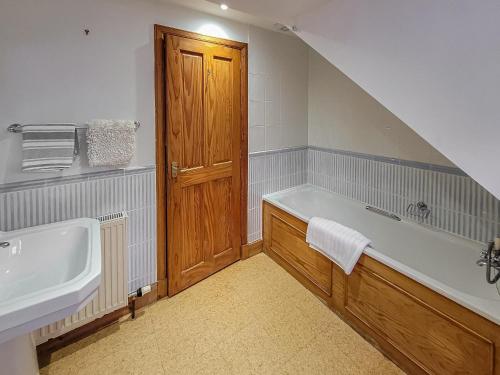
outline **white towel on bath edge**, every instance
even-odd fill
[[[135,124],[133,121],[119,120],[93,120],[88,125],[87,133],[88,155],[89,166],[93,167],[106,166],[122,166],[128,164],[134,155],[136,147],[135,132]]]
[[[352,271],[364,250],[371,242],[370,240],[360,233],[350,228],[333,221],[318,217],[314,217],[309,220],[307,229],[306,242],[313,248],[321,252],[328,257],[343,269],[345,273],[349,275]]]

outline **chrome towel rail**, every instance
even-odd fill
[[[16,124],[18,123],[14,124],[13,124],[7,127],[7,131],[13,133],[21,133],[23,125],[21,124]],[[76,125],[76,130],[83,130],[87,129],[87,125],[86,124]],[[140,126],[140,122],[136,121],[134,121],[136,131]],[[42,125],[44,124],[39,124]]]

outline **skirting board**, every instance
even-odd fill
[[[249,244],[246,244],[242,246],[242,250],[241,259],[244,260],[256,255],[261,252],[262,252],[263,246],[263,242],[262,240],[258,240]]]
[[[38,359],[41,368],[51,362],[50,361],[51,354],[60,349],[91,335],[108,326],[116,322],[121,318],[127,315],[131,312],[132,298],[129,298],[129,305],[106,315],[89,323],[77,328],[58,337],[51,339],[37,347]],[[151,292],[141,297],[136,297],[136,310],[138,310],[157,301],[158,299],[158,287],[156,282],[150,286],[152,287]]]

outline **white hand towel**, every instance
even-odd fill
[[[333,221],[318,217],[314,217],[310,219],[307,229],[306,241],[315,249],[323,253],[343,269],[345,273],[349,275],[352,271],[364,250],[371,242],[371,241],[360,233],[352,229]]]
[[[135,125],[133,121],[113,120],[94,120],[89,123],[87,132],[88,154],[89,164],[91,167],[106,166],[122,166],[128,164],[134,155],[136,147],[135,132]]]

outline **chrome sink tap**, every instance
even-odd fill
[[[478,266],[482,267],[488,264],[487,260],[485,259],[481,256],[481,258],[476,261],[476,263]]]
[[[489,241],[487,250],[484,250],[481,252],[480,259],[476,261],[476,264],[480,266],[486,266],[486,279],[489,284],[496,284],[500,279],[500,237],[496,237],[495,241]],[[492,269],[496,270],[496,275],[492,277]]]

